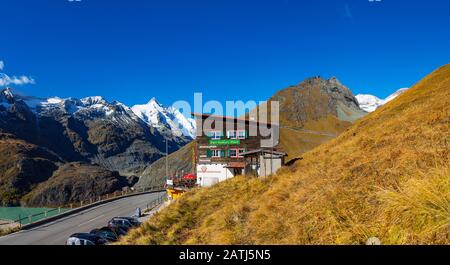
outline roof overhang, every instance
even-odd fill
[[[213,114],[195,113],[191,113],[192,116],[196,118],[206,119],[221,120],[237,122],[241,122],[259,124],[263,124],[273,126],[280,125],[276,123],[266,122],[260,122],[256,120],[245,118],[238,118],[227,116],[222,116]]]
[[[245,168],[245,162],[231,162],[225,167],[228,168],[237,168],[241,169]]]
[[[287,156],[287,154],[283,152],[276,151],[268,149],[255,149],[257,150],[253,150],[245,152],[238,154],[241,156],[249,156],[261,154],[266,154],[273,155],[281,157],[283,157]]]

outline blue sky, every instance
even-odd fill
[[[0,0],[0,61],[5,61],[3,72],[11,76],[26,75],[35,80],[35,85],[14,86],[24,93],[40,96],[80,97],[101,95],[110,100],[118,100],[128,105],[143,103],[154,97],[167,106],[177,100],[193,101],[193,92],[204,92],[204,100],[265,100],[279,90],[311,76],[337,77],[355,93],[370,93],[383,98],[399,88],[410,86],[438,67],[450,62],[450,2],[443,0],[383,0],[379,2],[364,0],[273,0],[205,0],[155,1],[133,0],[83,0],[79,2],[64,0]]]

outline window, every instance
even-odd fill
[[[238,157],[237,153],[237,149],[233,149],[229,150],[229,156],[233,158],[234,158]]]
[[[222,154],[221,150],[211,150],[211,157],[215,157],[216,158],[221,157],[221,152]]]
[[[242,156],[240,154],[246,151],[245,149],[231,149],[229,150],[228,151],[228,157],[235,158],[242,158]]]
[[[228,131],[227,134],[228,138],[231,139],[237,139],[237,132],[235,131]]]
[[[207,150],[207,157],[210,158],[228,158],[226,157],[235,158],[241,158],[243,157],[239,155],[247,150],[243,149],[234,149],[224,150],[214,149],[212,150]]]
[[[212,132],[208,132],[206,135],[211,138],[217,140],[222,138],[223,136],[223,132],[219,131],[211,131]]]
[[[246,149],[238,149],[238,157],[242,157],[241,154],[247,151],[246,150]]]
[[[247,132],[242,130],[238,131],[238,138],[241,139],[246,139],[247,137]]]

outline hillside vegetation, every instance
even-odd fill
[[[169,166],[168,168],[169,176],[177,176],[179,177],[185,174],[191,173],[193,169],[193,156],[195,144],[195,141],[192,141],[173,153],[169,154],[167,162]],[[139,181],[134,187],[141,188],[145,188],[154,186],[158,186],[166,182],[166,157],[163,157],[155,162],[149,166],[143,171],[142,176]]]
[[[286,161],[298,158],[303,154],[322,144],[327,142],[336,137],[347,129],[351,124],[350,122],[342,121],[334,116],[330,115],[317,121],[311,121],[301,128],[284,125],[280,129],[280,141],[278,149],[288,154]]]
[[[450,234],[450,64],[437,70],[392,102],[357,122],[339,137],[307,153],[292,167],[283,169],[274,177],[263,179],[254,179],[238,177],[207,189],[200,189],[187,193],[179,200],[155,216],[147,223],[122,240],[126,244],[364,244],[369,237],[376,236],[385,244],[450,244]]]

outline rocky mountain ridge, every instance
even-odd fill
[[[41,98],[17,94],[11,89],[7,88],[0,91],[0,153],[0,200],[7,204],[28,203],[39,206],[71,201],[84,196],[82,192],[72,193],[59,196],[56,189],[42,188],[48,186],[51,179],[53,187],[60,187],[70,179],[79,181],[72,182],[82,187],[86,184],[82,180],[89,182],[93,178],[112,185],[99,185],[96,192],[105,193],[134,184],[136,181],[124,181],[122,176],[138,176],[150,165],[166,153],[166,141],[171,153],[193,140],[189,134],[171,133],[174,125],[183,124],[190,122],[175,110],[164,107],[158,103],[161,112],[172,114],[171,118],[183,121],[165,120],[156,126],[143,120],[133,112],[131,108],[117,101],[109,102],[102,97],[72,98]],[[57,170],[76,162],[78,170]],[[176,128],[182,132],[191,130],[180,125]],[[86,189],[85,192],[91,194],[93,190]],[[33,191],[24,201],[23,197]],[[89,175],[89,171],[100,173]],[[45,196],[36,191],[46,192]]]

